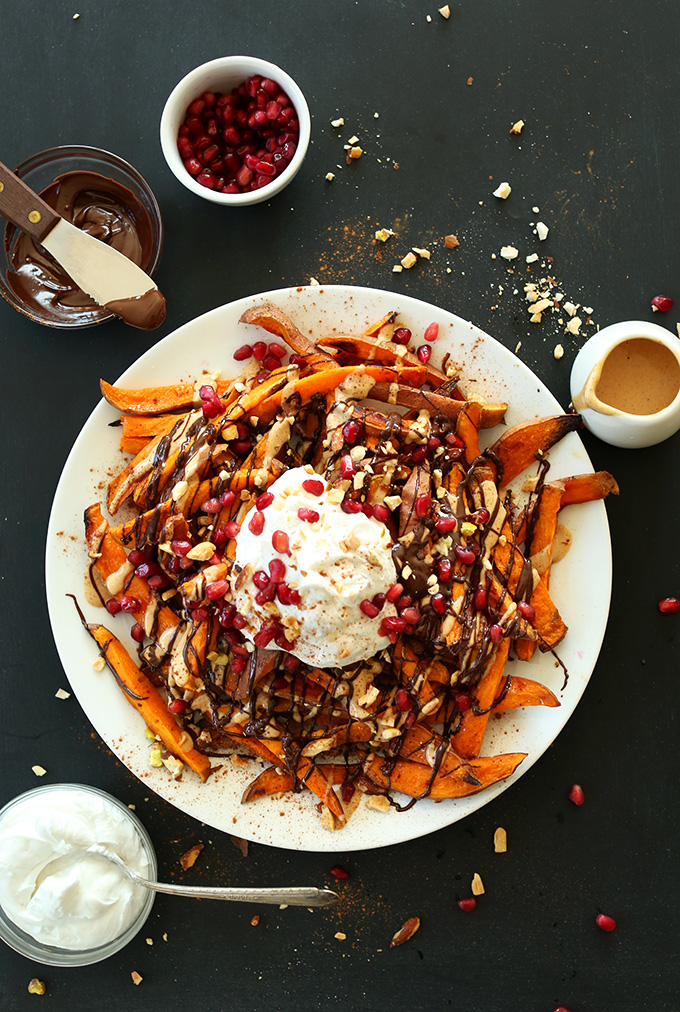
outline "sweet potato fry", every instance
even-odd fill
[[[525,553],[529,558],[533,567],[539,574],[539,578],[547,591],[549,585],[553,546],[563,493],[560,483],[544,485],[534,506],[528,524],[528,532]],[[530,660],[535,650],[535,642],[524,640],[516,643],[516,650],[519,660]],[[539,603],[540,595],[535,587],[529,599],[530,604],[535,608]]]
[[[452,739],[452,744],[457,754],[466,759],[479,755],[484,734],[489,717],[489,712],[476,713],[471,709],[464,712],[460,726]],[[475,689],[475,693],[478,703],[477,710],[484,711],[491,707],[497,695],[507,660],[510,643],[509,639],[503,638],[490,665]]]
[[[308,366],[319,369],[334,363],[333,355],[321,350],[308,338],[304,336],[286,314],[276,307],[270,304],[264,304],[245,311],[239,321],[246,324],[259,326],[282,339],[298,355],[304,357]]]
[[[491,447],[492,460],[497,460],[500,464],[502,472],[499,476],[499,485],[502,489],[536,460],[536,454],[540,451],[544,453],[570,432],[575,430],[580,425],[580,416],[573,414],[550,416],[520,423],[506,430]]]
[[[293,791],[295,784],[295,778],[292,773],[275,766],[270,766],[261,772],[246,788],[240,802],[244,804],[275,793]],[[336,764],[324,763],[321,768],[329,784],[338,785],[344,782],[350,768],[344,764]]]
[[[527,706],[539,706],[556,707],[560,705],[559,701],[551,690],[534,680],[518,676],[512,675],[509,680],[509,686],[505,689],[505,678],[499,687],[498,695],[501,699],[493,708],[494,713],[504,712]]]
[[[428,410],[433,413],[439,413],[450,419],[456,419],[466,403],[464,400],[441,395],[435,391],[427,392],[400,384],[394,392],[391,385],[378,382],[372,390],[370,395],[372,399],[388,403],[393,403],[415,410]],[[503,421],[508,404],[482,404],[479,428],[491,428],[499,424]]]
[[[611,494],[618,495],[619,491],[618,483],[608,471],[599,471],[591,473],[573,476],[558,480],[563,487],[561,502],[562,508],[574,504],[578,504],[603,499]]]
[[[460,765],[455,769],[445,773],[437,773],[423,764],[399,760],[391,766],[378,756],[371,760],[365,772],[368,783],[384,790],[390,789],[414,798],[428,797],[436,800],[468,796],[512,775],[525,757],[527,753],[511,753],[504,755],[472,759],[469,764]]]
[[[212,769],[209,758],[194,748],[192,737],[177,722],[168,709],[165,701],[159,691],[141,670],[119,640],[102,625],[86,625],[87,629],[101,648],[102,655],[119,682],[128,702],[139,711],[149,729],[161,739],[168,751],[195,771],[205,783]]]
[[[133,390],[115,386],[101,379],[100,386],[102,394],[109,404],[126,414],[141,415],[160,415],[167,412],[188,410],[200,404],[198,397],[198,385],[194,383],[175,384],[171,386],[144,388]],[[218,381],[217,392],[221,397],[228,389],[229,381]]]

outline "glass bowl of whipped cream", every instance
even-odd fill
[[[154,893],[132,883],[118,867],[101,854],[101,850],[117,853],[133,871],[155,881],[157,874],[157,862],[151,839],[139,819],[119,800],[99,789],[77,783],[40,786],[11,800],[0,812],[0,937],[9,947],[38,963],[61,966],[84,966],[108,958],[126,945],[144,925],[153,905]]]

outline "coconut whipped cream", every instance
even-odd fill
[[[28,796],[11,807],[0,821],[0,904],[9,918],[20,928],[40,942],[71,950],[96,948],[117,938],[132,924],[144,902],[147,891],[132,883],[117,866],[89,849],[98,847],[117,853],[131,869],[142,875],[148,874],[149,867],[139,834],[131,820],[110,801],[91,792],[71,787]]]
[[[307,664],[322,667],[343,667],[372,656],[389,645],[389,639],[378,632],[382,618],[397,614],[394,606],[386,602],[377,616],[371,618],[361,610],[361,603],[387,591],[396,581],[396,572],[391,553],[392,540],[385,524],[362,513],[348,514],[342,510],[336,493],[321,476],[302,468],[294,468],[282,475],[268,489],[275,499],[261,511],[264,521],[261,533],[254,533],[250,523],[255,511],[248,514],[237,537],[233,585],[235,606],[248,622],[243,634],[253,641],[266,623],[279,622],[289,643],[290,652]],[[282,603],[279,596],[272,602],[257,603],[257,573],[270,573],[269,565],[275,558],[285,565],[284,582],[299,594],[299,603]],[[305,490],[302,483],[311,481],[324,485],[320,495]],[[277,551],[274,546],[282,541],[276,534],[288,536],[288,551]],[[305,519],[305,510],[318,513],[318,520]]]

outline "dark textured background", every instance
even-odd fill
[[[180,854],[199,839],[206,847],[187,882],[251,884],[326,883],[330,866],[340,860],[351,871],[339,906],[330,912],[262,909],[259,927],[249,927],[254,908],[158,898],[147,929],[118,956],[86,969],[41,968],[4,947],[0,951],[0,1008],[5,1012],[41,1003],[53,1010],[303,1009],[451,1009],[457,1012],[547,1012],[562,1003],[573,1012],[659,1012],[678,1009],[678,805],[676,616],[659,615],[656,600],[677,591],[678,437],[647,451],[617,451],[584,434],[594,465],[616,473],[622,495],[609,503],[615,571],[611,618],[599,662],[581,704],[551,749],[512,789],[464,821],[417,842],[346,857],[282,852],[254,845],[245,860],[226,836],[205,829],[149,794],[93,734],[74,697],[63,703],[53,693],[66,682],[52,641],[44,597],[44,539],[52,496],[71,444],[98,398],[98,377],[113,379],[152,343],[192,317],[237,297],[316,278],[401,291],[441,305],[485,328],[533,368],[566,407],[570,364],[581,342],[552,323],[531,327],[521,295],[513,298],[505,262],[490,258],[506,242],[528,252],[538,245],[529,228],[534,204],[552,231],[539,252],[553,256],[553,273],[570,300],[592,306],[601,326],[622,319],[650,319],[649,298],[660,292],[680,298],[678,171],[678,6],[661,0],[624,4],[603,0],[452,0],[448,22],[425,0],[262,0],[252,3],[162,0],[29,0],[2,4],[3,101],[0,105],[0,158],[9,165],[58,142],[103,145],[128,159],[149,179],[163,209],[167,245],[157,278],[170,307],[161,331],[145,335],[116,322],[75,334],[40,328],[0,303],[3,466],[0,487],[0,613],[3,622],[0,804],[36,784],[31,764],[46,765],[50,782],[85,780],[135,804],[158,849],[161,876],[173,874]],[[297,180],[270,203],[231,212],[200,201],[181,187],[165,166],[156,134],[164,99],[182,75],[207,59],[240,51],[273,60],[297,78],[311,106],[313,143]],[[398,229],[402,246],[432,245],[433,259],[399,275],[390,272],[398,244],[379,250],[370,242],[377,224]],[[339,114],[361,140],[365,156],[327,185],[324,175],[342,160],[342,143],[329,121]],[[473,914],[462,914],[455,905],[478,870],[488,891]],[[421,931],[403,948],[389,950],[392,933],[414,913],[421,917]],[[498,824],[509,831],[509,852],[496,857],[490,840]],[[577,810],[565,796],[574,780],[584,784],[587,804]],[[600,909],[617,918],[618,930],[607,935],[593,924]],[[48,997],[28,997],[26,984],[36,973],[48,983]],[[496,201],[490,193],[503,178],[514,186],[510,201]],[[462,246],[446,257],[440,239],[455,231]],[[527,121],[521,138],[508,135],[511,122]],[[678,315],[653,318],[674,331]],[[566,353],[558,362],[551,352],[560,340]],[[133,968],[145,978],[137,989],[130,982]]]

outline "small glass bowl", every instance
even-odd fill
[[[163,245],[163,227],[160,209],[154,194],[147,182],[135,168],[116,154],[96,147],[77,145],[62,145],[41,151],[21,162],[12,170],[38,194],[54,181],[57,176],[74,171],[91,171],[114,180],[132,192],[148,213],[152,230],[152,246],[148,262],[139,266],[152,277],[159,264]],[[114,314],[103,308],[87,309],[66,319],[58,319],[21,300],[7,282],[6,273],[9,267],[16,229],[14,225],[7,223],[4,234],[4,260],[0,274],[0,295],[20,313],[37,323],[60,329],[75,329],[96,325],[115,318]]]
[[[81,950],[65,949],[38,941],[11,921],[0,904],[0,938],[11,948],[20,954],[41,964],[59,966],[83,966],[93,964],[111,956],[128,944],[144,925],[150,913],[156,893],[145,889],[146,894],[138,914],[123,933],[111,941],[101,946]],[[148,863],[148,879],[155,881],[157,877],[157,861],[151,838],[142,823],[128,807],[108,793],[87,785],[69,783],[42,786],[19,795],[0,809],[0,822],[10,810],[30,796],[37,796],[55,791],[71,790],[93,794],[109,802],[121,811],[137,832]]]

